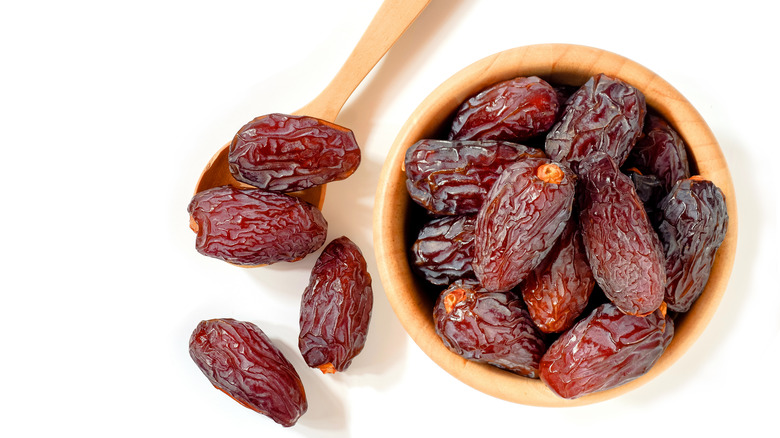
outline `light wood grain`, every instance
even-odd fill
[[[473,63],[444,82],[422,101],[399,132],[383,166],[376,195],[374,218],[374,243],[380,278],[389,301],[402,324],[411,337],[428,356],[454,377],[483,392],[508,401],[529,405],[558,407],[584,405],[607,400],[628,392],[651,380],[667,369],[688,350],[711,320],[726,290],[735,255],[737,238],[737,211],[733,185],[727,164],[717,141],[701,116],[683,96],[667,82],[647,68],[616,54],[590,47],[560,44],[545,44],[517,48],[498,53]],[[561,399],[546,388],[541,381],[518,376],[491,366],[469,362],[448,351],[435,333],[432,318],[432,300],[423,293],[407,262],[408,247],[415,236],[409,235],[408,214],[411,201],[406,191],[402,167],[405,150],[417,140],[432,136],[464,100],[491,84],[516,77],[536,75],[553,82],[580,85],[598,72],[621,78],[639,89],[646,95],[647,103],[666,117],[684,139],[690,150],[689,159],[697,164],[701,176],[713,181],[724,193],[730,220],[726,237],[719,251],[706,289],[690,311],[677,320],[674,340],[654,367],[645,375],[620,387],[572,400]]]

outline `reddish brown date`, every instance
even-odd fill
[[[724,197],[720,189],[711,182],[698,176],[679,181],[672,190],[659,204],[663,217],[658,230],[665,254],[667,279],[665,294],[665,299],[670,309],[677,312],[687,312],[701,294],[708,280],[716,253],[724,240],[728,224],[728,215]]]
[[[615,162],[606,153],[598,152],[580,163],[579,221],[587,257],[595,278],[607,297],[624,312],[633,315],[646,315],[657,309],[663,301],[666,278],[661,244],[629,177],[620,172]]]
[[[286,427],[293,426],[306,411],[308,406],[303,385],[298,374],[291,364],[265,334],[255,324],[228,319],[214,319],[200,322],[190,337],[189,350],[190,356],[203,373],[214,386],[244,406],[269,417],[276,422]]]
[[[568,168],[543,158],[526,158],[518,161],[506,169],[495,182],[477,216],[475,233],[473,267],[475,273],[481,284],[489,291],[507,291],[519,284],[547,255],[563,231],[571,215],[575,191],[575,176]]]
[[[571,399],[620,386],[643,375],[654,365],[671,341],[674,333],[673,321],[660,309],[644,317],[628,315],[609,302],[601,305],[553,342],[540,361],[540,378],[552,391],[561,397]]]
[[[631,149],[642,132],[646,111],[646,105],[644,95],[634,87],[618,79],[611,78],[602,73],[591,78],[569,98],[560,120],[553,126],[547,135],[545,149],[551,159],[568,164],[577,172],[577,163],[595,151],[607,152],[619,165],[625,161]]]
[[[521,142],[548,131],[555,121],[558,111],[558,96],[552,86],[538,77],[520,77],[494,84],[461,104],[452,124],[448,139],[473,140],[501,140]]]
[[[303,294],[300,311],[300,332],[298,345],[304,359],[309,366],[318,368],[324,373],[341,372],[348,368],[352,361],[363,349],[366,341],[373,303],[373,295],[370,275],[364,258],[359,248],[347,237],[342,236],[329,243],[318,258],[311,273],[309,284]]]
[[[256,189],[241,190],[228,185],[210,189],[196,194],[188,206],[193,230],[197,232],[196,248],[199,253],[237,265],[265,265],[283,261],[295,261],[318,249],[324,244],[327,233],[327,223],[320,211],[313,206],[297,198],[288,195]]]
[[[411,250],[413,267],[431,284],[447,286],[457,280],[467,278],[475,278],[472,267],[473,253],[474,231],[476,219],[475,215],[464,215],[460,216],[447,216],[434,219],[423,225]]]
[[[296,116],[281,114],[270,114],[256,118],[242,127],[234,137],[229,149],[229,168],[235,179],[259,188],[280,192],[291,192],[301,190],[347,178],[357,169],[361,159],[361,153],[352,131],[329,122],[307,116]]]
[[[538,377],[538,364],[546,348],[545,341],[531,319],[521,300],[511,292],[501,292],[491,293],[484,290],[475,282],[455,282],[441,294],[434,308],[434,319],[436,332],[449,350],[468,360],[490,364],[513,372],[523,376],[534,378]]]
[[[549,333],[563,332],[572,326],[587,306],[595,284],[592,272],[587,260],[576,218],[572,216],[557,242],[544,261],[528,275],[519,288],[531,317],[542,332]]]
[[[662,183],[667,194],[678,180],[690,177],[690,170],[684,141],[666,120],[656,114],[650,113],[646,117],[643,136],[639,138],[635,146],[631,151],[625,164],[626,167],[635,167],[642,173],[646,175],[656,175]]]
[[[405,157],[406,187],[412,199],[420,205],[435,214],[448,215],[474,214],[479,210],[487,193],[500,173],[510,164],[524,157],[545,157],[543,151],[509,142],[493,141],[461,141],[429,140],[425,139],[417,142],[407,150]]]

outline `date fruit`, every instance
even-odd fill
[[[543,262],[532,271],[520,286],[520,291],[531,317],[543,333],[557,333],[565,331],[572,326],[586,308],[595,285],[595,281],[585,253],[576,217],[573,215],[569,220],[563,232],[555,245]]]
[[[317,208],[293,196],[257,189],[242,190],[229,186],[220,186],[197,193],[192,199],[188,207],[191,218],[191,228],[197,233],[196,248],[199,253],[234,264],[247,266],[266,265],[282,261],[296,261],[324,245],[327,233],[327,222]]]
[[[449,140],[503,140],[517,142],[522,142],[547,131],[555,123],[558,110],[558,96],[554,88],[545,81],[537,77],[520,77],[494,84],[461,104],[452,123]]]
[[[665,119],[653,113],[649,113],[646,118],[642,136],[631,151],[626,162],[626,167],[636,167],[642,174],[658,176],[667,194],[678,180],[690,177],[690,172],[685,143],[679,135]]]
[[[311,367],[320,369],[324,373],[332,373],[344,371],[362,350],[365,344],[373,305],[373,295],[370,275],[364,258],[359,248],[347,237],[343,236],[330,242],[319,256],[312,270],[309,283],[303,294],[300,311],[300,321],[299,348],[307,364]]]
[[[299,376],[292,365],[266,335],[254,324],[227,318],[201,321],[192,333],[189,344],[189,352],[192,359],[214,387],[222,391],[243,406],[265,415],[285,427],[291,427],[306,412],[308,405],[303,385]]]
[[[575,192],[575,176],[567,167],[544,158],[526,158],[518,161],[507,168],[495,182],[477,216],[475,234],[473,268],[477,278],[486,289],[493,292],[507,291],[515,287],[546,257],[563,231],[571,215]]]
[[[665,299],[669,309],[678,312],[687,312],[701,294],[708,280],[716,253],[724,239],[728,225],[728,215],[722,191],[710,181],[698,176],[694,176],[677,182],[673,189],[659,204],[663,217],[657,230],[665,253],[667,279],[665,293]]]
[[[236,180],[270,191],[283,192],[293,192],[348,178],[357,168],[361,159],[361,152],[351,130],[329,122],[308,116],[297,116],[274,113],[256,118],[242,127],[234,137],[229,148],[229,169]]]
[[[489,364],[505,369],[526,377],[538,378],[538,364],[546,348],[543,336],[538,330],[524,307],[521,299],[511,292],[487,292],[475,282],[464,281],[455,283],[442,292],[434,308],[434,319],[436,332],[450,351],[466,359]]]
[[[453,141],[424,139],[417,142],[406,151],[404,167],[406,175],[406,188],[414,201],[434,214],[447,215],[473,214],[478,212],[487,193],[501,172],[512,163],[523,157],[545,157],[543,151],[510,142],[496,141]]]
[[[604,303],[553,342],[540,361],[540,378],[555,394],[568,400],[620,386],[643,375],[655,364],[671,341],[674,333],[674,324],[671,318],[665,315],[665,307],[661,308],[644,317],[627,315],[610,303]]]
[[[411,249],[412,265],[431,284],[446,286],[457,280],[467,278],[475,278],[472,267],[473,254],[474,234],[476,219],[475,215],[463,215],[459,216],[447,216],[436,218],[423,225]]]
[[[608,298],[625,313],[636,315],[646,315],[657,309],[663,301],[666,278],[661,244],[629,177],[621,173],[613,159],[603,152],[598,152],[580,163],[579,220],[585,249],[594,277]]]
[[[631,149],[641,134],[647,109],[644,95],[637,89],[621,80],[600,74],[591,78],[569,98],[560,120],[548,132],[545,144],[545,150],[550,158],[568,165],[577,173],[577,163],[592,153],[598,151],[606,152],[620,165],[625,161]]]

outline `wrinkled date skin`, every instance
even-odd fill
[[[373,303],[372,280],[362,253],[355,243],[343,235],[329,243],[320,255],[313,268],[308,286],[303,293],[300,311],[300,321],[299,348],[307,364],[311,367],[320,369],[324,373],[341,372],[348,368],[352,361],[362,350],[366,341]]]
[[[467,278],[475,278],[472,267],[473,254],[474,234],[476,215],[462,215],[460,216],[447,216],[436,218],[423,225],[411,250],[413,267],[431,284],[447,286],[457,280]]]
[[[256,118],[242,127],[234,137],[229,149],[229,168],[235,179],[259,188],[279,192],[293,192],[347,178],[357,169],[361,159],[361,153],[353,134],[350,130],[326,121],[307,116],[296,116],[281,114],[270,114]]]
[[[623,312],[634,315],[646,315],[657,309],[663,301],[666,278],[661,244],[629,177],[621,172],[614,161],[604,153],[598,152],[580,163],[579,222],[587,257],[595,278],[607,297]]]
[[[196,248],[199,253],[234,264],[249,266],[266,265],[282,261],[295,261],[320,248],[325,242],[327,231],[327,223],[319,210],[302,200],[285,194],[270,192],[259,189],[240,190],[229,185],[206,190],[195,195],[187,208],[191,218],[191,226],[197,233]]]
[[[495,182],[477,216],[475,234],[473,269],[481,284],[489,291],[508,291],[520,283],[547,255],[563,231],[571,215],[575,191],[575,176],[567,167],[543,158],[526,158],[518,161],[506,169]]]
[[[695,301],[701,294],[708,280],[716,253],[724,239],[728,225],[728,215],[722,191],[711,182],[698,176],[689,178],[679,181],[659,205],[663,218],[658,228],[658,232],[665,254],[667,279],[665,295],[669,309],[678,312],[687,312]]]
[[[501,140],[521,142],[548,131],[556,120],[559,102],[555,89],[545,81],[537,77],[518,77],[494,85],[482,91],[462,104],[454,118],[449,136],[449,140]]]
[[[523,157],[546,157],[543,151],[510,142],[494,141],[454,141],[425,139],[417,142],[407,150],[405,157],[406,187],[411,197],[414,201],[434,214],[445,215],[473,214],[478,212],[487,193],[501,172],[512,163]]]
[[[690,177],[690,169],[684,141],[665,119],[650,112],[646,118],[645,124],[643,129],[644,135],[638,139],[637,143],[631,151],[626,162],[626,167],[636,167],[642,174],[658,176],[667,194],[677,181]]]
[[[214,386],[244,406],[265,415],[285,427],[293,426],[301,416],[307,411],[308,405],[303,385],[299,376],[291,364],[265,334],[255,324],[228,319],[214,319],[200,322],[190,337],[189,350],[190,356],[203,373]]]
[[[505,369],[526,377],[534,378],[538,377],[538,364],[547,347],[542,334],[538,330],[524,307],[521,299],[511,292],[487,292],[475,282],[462,281],[454,283],[441,294],[434,308],[434,319],[436,332],[450,351],[466,359],[489,364]]]
[[[660,309],[644,317],[627,315],[610,303],[604,303],[553,342],[540,361],[540,379],[557,395],[566,399],[573,399],[596,392],[614,388],[642,376],[655,364],[671,341],[674,333],[673,319],[665,315],[664,309]]]
[[[519,288],[531,317],[542,332],[549,333],[563,332],[572,326],[586,308],[595,285],[595,281],[586,256],[577,222],[576,216],[572,216],[557,242],[544,261],[528,275]]]
[[[574,171],[578,172],[576,164],[595,151],[601,151],[607,153],[620,165],[625,161],[631,149],[642,132],[644,120],[647,112],[644,95],[634,87],[618,79],[611,78],[602,73],[591,78],[569,98],[560,120],[553,126],[547,135],[545,149],[551,159],[570,165]]]

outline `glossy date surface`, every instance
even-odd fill
[[[189,346],[190,356],[212,385],[246,407],[269,417],[276,422],[286,427],[292,426],[307,411],[308,405],[303,385],[299,376],[292,365],[266,335],[254,324],[227,318],[201,321],[191,335]]]
[[[411,262],[416,271],[432,284],[445,286],[463,278],[475,278],[472,266],[473,257],[474,235],[476,220],[475,215],[462,215],[458,216],[446,216],[433,219],[422,226],[411,249]]]

